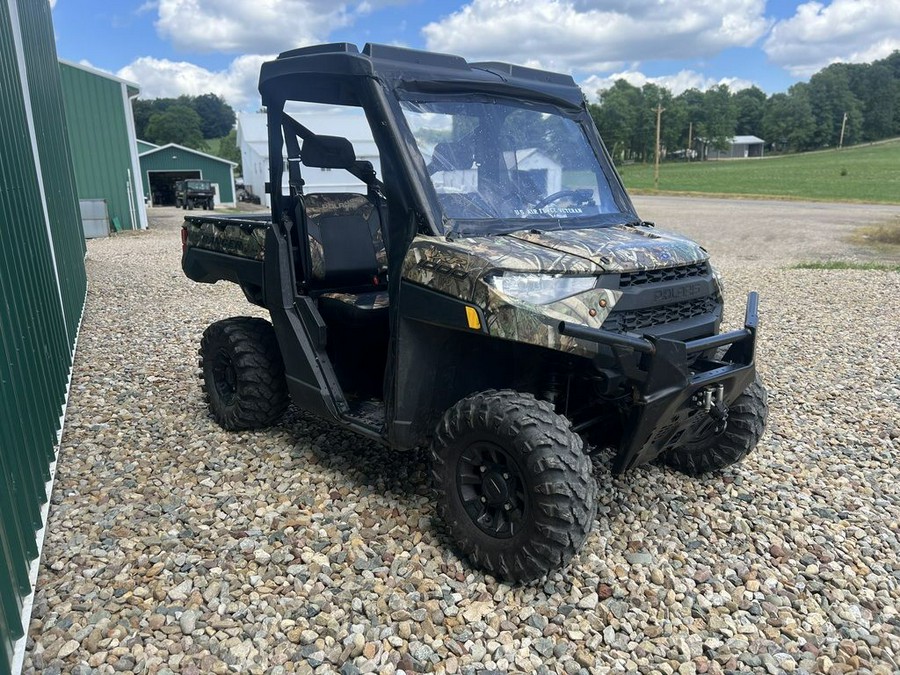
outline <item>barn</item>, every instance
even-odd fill
[[[66,126],[66,114],[49,3],[30,0],[0,1],[0,115],[4,131],[0,151],[0,164],[3,168],[3,197],[0,201],[0,228],[4,234],[0,255],[0,500],[0,675],[21,670],[32,603],[69,386],[71,369],[86,295],[85,248],[79,215],[78,194]],[[128,101],[118,100],[119,110]]]
[[[195,178],[211,181],[216,189],[216,204],[235,205],[234,168],[238,165],[230,161],[173,143],[158,146],[142,141],[137,142],[147,148],[139,155],[141,179],[144,191],[148,196],[152,206],[175,205],[175,183],[180,180]]]
[[[69,143],[71,149],[79,200],[101,206],[105,211],[109,224],[115,229],[146,229],[147,223],[143,189],[138,179],[139,167],[131,100],[140,93],[139,85],[84,65],[59,59],[59,71],[65,105]]]

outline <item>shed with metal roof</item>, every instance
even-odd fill
[[[174,186],[177,181],[192,178],[207,180],[216,186],[216,204],[235,205],[234,168],[238,165],[228,160],[176,144],[172,143],[146,150],[139,155],[140,171],[143,188],[154,206],[175,204]]]
[[[729,144],[729,148],[721,151],[714,148],[709,148],[707,157],[708,159],[737,158],[746,158],[763,157],[764,153],[765,141],[753,135],[742,135],[731,138]]]

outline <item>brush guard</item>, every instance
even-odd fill
[[[758,292],[749,292],[743,329],[692,340],[682,341],[647,335],[624,334],[561,321],[558,328],[560,334],[610,347],[621,371],[634,388],[634,402],[630,410],[625,433],[612,467],[614,473],[621,473],[633,467],[650,462],[662,453],[686,441],[698,413],[711,415],[716,421],[717,429],[725,430],[728,407],[755,379],[755,346],[758,322]],[[728,347],[720,361],[707,356],[722,347]],[[699,353],[703,354],[691,362],[688,357]]]

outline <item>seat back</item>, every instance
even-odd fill
[[[312,276],[318,286],[327,287],[370,285],[382,270],[382,262],[384,258],[379,211],[367,196],[354,193],[312,193],[304,197],[312,265]]]

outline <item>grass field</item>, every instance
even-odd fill
[[[659,191],[667,192],[742,195],[834,201],[848,201],[900,203],[900,138],[881,144],[810,153],[749,160],[717,160],[687,163],[663,163],[660,168]],[[621,166],[619,170],[627,189],[653,192],[653,164]]]

